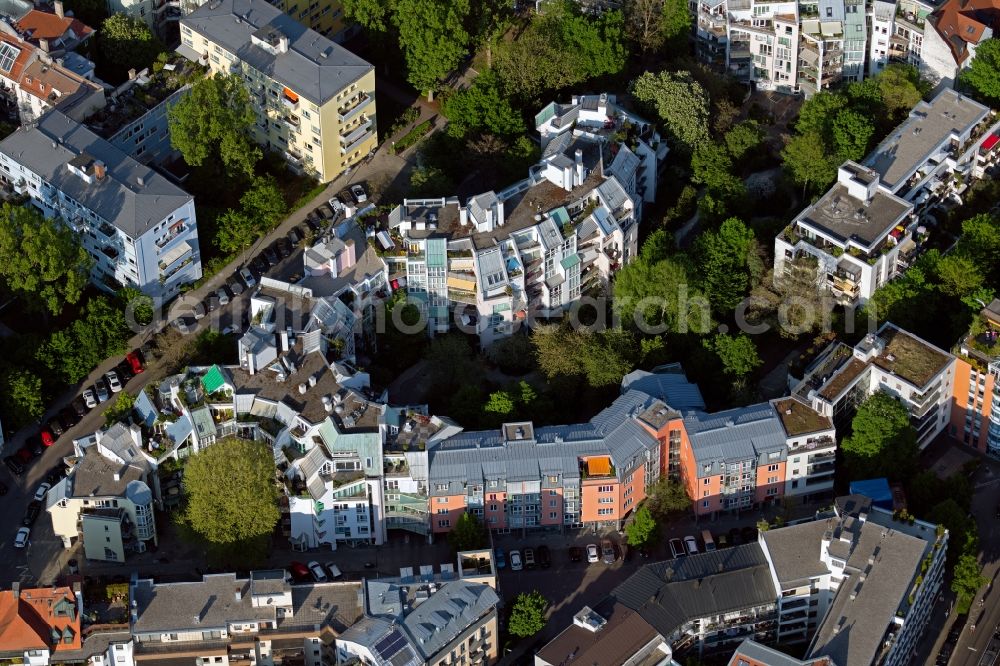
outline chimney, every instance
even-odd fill
[[[11,587],[11,591],[15,598],[20,598],[20,582],[12,582]]]
[[[115,471],[113,474],[114,481],[118,482],[119,481],[121,480],[121,475],[120,471]]]
[[[574,186],[582,185],[584,178],[583,151],[578,148],[575,152],[575,173]]]
[[[57,17],[61,19],[65,18],[64,8],[62,0],[55,0],[54,5],[54,11]]]
[[[106,168],[104,163],[97,159],[94,163],[94,173],[96,181],[101,181],[105,178],[106,174]]]
[[[142,188],[145,184],[145,180],[143,176],[138,176],[136,180],[137,180],[137,184]]]
[[[234,591],[234,598],[236,602],[241,602],[242,600],[242,589],[241,587],[237,587]]]
[[[49,40],[46,38],[39,38],[39,48],[47,54],[50,50]]]

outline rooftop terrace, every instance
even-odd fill
[[[888,327],[878,334],[885,342],[884,352],[872,359],[874,365],[901,378],[919,388],[923,387],[945,368],[950,359],[948,355],[917,338],[896,328]]]
[[[791,437],[832,429],[833,425],[829,418],[821,415],[805,404],[793,398],[786,398],[774,402],[775,408],[780,418],[787,435]]]
[[[852,240],[865,247],[871,248],[901,222],[913,207],[904,200],[880,190],[876,192],[869,202],[864,202],[849,195],[847,186],[837,183],[814,204],[805,209],[795,221],[804,224],[842,243]]]

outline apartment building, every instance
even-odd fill
[[[838,666],[830,658],[825,656],[812,659],[798,659],[750,639],[745,639],[736,650],[726,666]]]
[[[809,641],[807,658],[827,657],[837,664],[882,664],[889,666],[908,663],[914,646],[923,631],[941,585],[948,534],[942,527],[920,521],[898,521],[890,511],[873,506],[868,498],[856,495],[837,498],[834,516],[761,533],[759,539],[775,588],[779,592],[777,641],[784,644]]]
[[[58,217],[76,233],[93,261],[90,278],[97,287],[114,292],[124,286],[133,286],[156,299],[165,299],[177,294],[182,286],[200,278],[202,274],[194,203],[193,198],[155,171],[139,163],[89,130],[58,111],[50,111],[32,126],[19,129],[0,142],[0,179],[15,193],[29,196],[31,204],[48,217]]]
[[[360,29],[359,25],[348,20],[344,13],[342,3],[337,0],[324,0],[320,2],[313,0],[275,0],[274,5],[285,13],[304,25],[338,43],[342,43],[354,36]]]
[[[130,616],[129,626],[134,642],[135,665],[181,659],[223,665],[246,663],[267,666],[278,664],[303,664],[307,666],[320,666],[334,662],[334,638],[360,619],[363,611],[359,601],[360,583],[328,583],[290,584],[285,570],[251,571],[246,579],[231,573],[205,575],[198,582],[158,583],[151,579],[133,579],[129,587]]]
[[[0,657],[7,663],[17,663],[32,666],[46,666],[50,663],[63,662],[67,655],[75,655],[80,650],[82,643],[81,618],[83,610],[83,599],[79,581],[70,586],[43,588],[23,588],[15,581],[9,591],[0,591]]]
[[[789,499],[796,498],[805,503],[829,494],[833,489],[834,476],[836,465],[836,430],[830,417],[821,415],[800,399],[791,397],[772,400],[771,404],[779,419],[785,435],[785,444],[787,451],[784,496]]]
[[[943,2],[927,17],[921,61],[921,73],[943,87],[950,87],[955,83],[962,70],[970,65],[975,56],[978,45],[994,36],[999,5],[989,0],[979,0],[971,3],[953,0]]]
[[[401,568],[399,577],[368,579],[362,583],[365,616],[337,637],[337,664],[347,664],[355,660],[378,666],[405,664],[412,666],[442,666],[446,664],[465,663],[474,665],[495,663],[499,655],[498,613],[501,601],[497,591],[491,551],[467,551],[458,553],[458,569],[452,564],[441,564],[439,573],[430,565],[421,566],[418,574],[410,567]]]
[[[89,560],[116,562],[124,562],[130,554],[143,552],[157,544],[153,487],[158,487],[155,462],[143,452],[142,438],[137,427],[129,429],[120,423],[90,438],[74,441],[75,464],[66,477],[50,489],[46,497],[46,509],[52,520],[53,531],[67,549],[82,541],[84,555]]]
[[[9,16],[12,20],[12,28],[23,39],[53,57],[58,57],[81,46],[95,33],[94,29],[73,16],[72,12],[67,17],[62,0],[54,0],[51,12],[43,9],[33,8],[22,14]],[[4,23],[4,27],[0,29],[6,31],[10,24]]]
[[[857,405],[875,391],[884,391],[899,400],[909,410],[921,449],[948,426],[952,413],[952,402],[957,372],[955,356],[887,322],[876,333],[868,335],[852,349],[841,343],[835,343],[826,348],[805,370],[804,377],[794,388],[793,395],[806,402],[818,413],[831,418],[835,424],[843,426],[852,418]]]
[[[997,333],[1000,328],[1000,299],[995,299],[981,310],[968,335],[957,345],[955,370],[954,393],[949,434],[954,438],[995,458],[1000,457],[1000,350]]]
[[[181,44],[177,51],[191,60],[207,66],[213,74],[233,74],[242,77],[257,117],[253,134],[260,145],[281,154],[292,167],[325,183],[334,179],[368,155],[377,146],[374,67],[313,30],[307,28],[264,0],[210,0],[180,20]]]

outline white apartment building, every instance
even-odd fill
[[[794,397],[771,400],[771,404],[780,420],[786,436],[787,455],[785,461],[785,496],[801,498],[803,502],[809,502],[810,498],[826,495],[833,490],[834,476],[836,465],[836,430],[830,417],[819,414],[803,401]]]
[[[833,516],[783,528],[761,532],[758,539],[769,566],[773,584],[779,595],[777,641],[784,644],[809,641],[808,658],[829,657],[835,664],[876,664],[894,666],[908,663],[913,649],[924,628],[942,582],[948,531],[923,521],[908,522],[895,519],[892,513],[872,505],[868,498],[854,495],[838,498]]]
[[[76,233],[93,261],[91,280],[101,289],[115,291],[123,286],[133,286],[156,299],[166,299],[178,293],[181,287],[200,278],[202,273],[195,210],[193,198],[152,169],[139,163],[89,130],[58,111],[50,111],[33,125],[19,129],[0,142],[0,179],[16,193],[29,196],[31,204],[48,217],[57,216]]]

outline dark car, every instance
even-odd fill
[[[245,290],[243,284],[238,279],[234,278],[227,284],[227,286],[230,292],[235,296],[242,294]]]
[[[127,361],[123,361],[114,368],[123,384],[124,384],[131,380],[135,376],[131,366]]]
[[[539,566],[543,568],[549,568],[551,565],[551,553],[549,548],[545,545],[540,545],[537,550],[537,557]]]
[[[743,543],[749,544],[757,541],[757,531],[756,527],[747,526],[742,528],[740,533]]]
[[[287,233],[286,237],[290,246],[294,248],[298,246],[301,242],[304,234],[297,228],[293,228]]]
[[[26,464],[32,461],[35,456],[33,446],[33,445],[26,444],[16,451],[14,455],[19,462]]]
[[[35,523],[40,512],[42,505],[40,501],[31,501],[26,508],[22,521],[22,525],[25,527],[31,527]]]
[[[58,465],[51,470],[46,476],[45,480],[52,486],[56,485],[60,481],[67,476],[65,465]]]
[[[14,456],[8,456],[4,458],[4,463],[12,474],[19,477],[24,471],[24,465]]]
[[[65,427],[56,416],[54,417],[47,422],[47,428],[49,436],[53,438],[53,442],[54,444],[54,439],[62,435],[65,431]],[[46,433],[46,429],[43,429],[42,433]],[[43,441],[45,438],[45,434],[43,434]]]
[[[614,564],[617,559],[616,549],[610,539],[601,539],[601,547],[602,559],[605,564]]]
[[[292,250],[291,245],[286,239],[282,238],[277,240],[273,245],[280,258],[284,259],[290,256]]]
[[[314,233],[318,233],[322,227],[321,222],[321,218],[317,215],[310,213],[306,218],[305,222],[309,229]]]
[[[263,275],[270,267],[268,260],[261,255],[259,255],[250,262],[250,269],[258,275]]]
[[[569,557],[571,562],[578,562],[582,561],[583,556],[583,552],[582,548],[575,546],[569,548]]]
[[[88,411],[86,404],[82,398],[78,396],[72,401],[70,405],[70,409],[79,417],[83,417]]]
[[[213,312],[218,309],[220,305],[219,298],[214,295],[209,295],[205,300],[205,305],[207,312]]]
[[[740,538],[740,532],[739,528],[734,527],[729,530],[728,534],[731,545],[735,546],[740,544],[743,542]]]
[[[277,253],[273,245],[265,249],[263,253],[264,259],[271,265],[269,266],[274,266],[278,264],[279,260]]]
[[[151,341],[143,344],[139,351],[142,358],[140,360],[147,363],[154,359],[158,358],[158,347]]]
[[[79,424],[80,417],[74,408],[70,407],[66,407],[59,412],[58,416],[60,421],[67,429],[74,427],[78,422]]]

